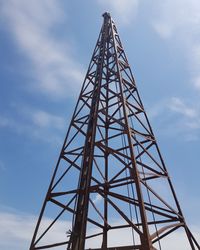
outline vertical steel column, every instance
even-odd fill
[[[104,204],[104,225],[103,234],[102,249],[107,249],[108,243],[108,227],[107,223],[108,219],[108,208],[107,193],[109,189],[108,180],[108,156],[109,154],[107,149],[108,145],[108,133],[109,125],[108,114],[109,96],[108,90],[109,86],[109,69],[108,71],[109,63],[109,33],[109,27],[107,27],[107,31],[106,46],[107,51],[106,56],[106,80],[106,95],[105,106],[106,104],[105,111],[105,147],[106,147],[104,156],[105,158],[105,166],[104,179],[105,177],[104,190],[105,195]],[[104,13],[104,18],[108,18]]]
[[[128,117],[128,114],[126,110],[126,97],[124,96],[123,87],[122,77],[121,75],[119,63],[117,55],[117,51],[115,37],[113,29],[112,20],[110,16],[111,30],[112,28],[112,35],[114,43],[114,47],[116,59],[118,75],[119,79],[119,86],[121,94],[122,102],[122,107],[124,115],[126,130],[127,137],[130,153],[130,154],[132,161],[132,170],[131,172],[133,180],[134,178],[135,183],[138,200],[141,219],[142,224],[143,234],[141,237],[141,240],[142,250],[152,250],[153,248],[152,243],[150,237],[147,220],[146,214],[143,197],[141,187],[140,179],[139,174],[137,168],[134,152],[133,148],[132,135],[130,128]]]
[[[71,237],[70,242],[71,240],[71,250],[83,250],[85,245],[86,230],[88,209],[89,201],[89,191],[91,180],[93,160],[94,149],[95,143],[96,129],[98,112],[100,91],[101,87],[102,77],[102,71],[104,59],[107,32],[108,24],[107,26],[108,21],[108,17],[104,15],[104,20],[99,55],[93,92],[92,102],[89,121],[85,143],[84,155],[83,157],[81,174],[79,190],[78,200],[77,204],[75,222],[72,230]]]

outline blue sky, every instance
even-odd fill
[[[199,213],[200,207],[199,190],[200,186],[199,182],[200,106],[200,15],[200,5],[198,0],[168,0],[164,1],[114,0],[57,1],[51,0],[0,0],[0,75],[1,81],[0,104],[0,220],[2,225],[0,231],[0,248],[5,250],[18,249],[24,250],[28,248],[36,217],[39,213],[44,196],[67,129],[94,46],[103,20],[101,16],[105,11],[109,11],[116,23],[142,98],[174,184],[187,221],[194,233],[200,239],[200,222]]]

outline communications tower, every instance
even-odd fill
[[[82,250],[87,249],[98,250],[102,249],[117,250],[131,250],[135,249],[142,250],[175,250],[180,243],[184,241],[185,249],[200,250],[200,247],[186,224],[183,214],[165,164],[137,89],[135,81],[114,22],[109,13],[103,13],[104,20],[86,75],[57,164],[46,195],[32,239],[30,250],[43,249]],[[181,242],[178,241],[178,235],[181,235]]]

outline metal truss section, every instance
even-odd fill
[[[169,249],[168,245],[176,244],[175,239],[179,230],[189,249],[195,250],[200,248],[186,224],[170,178],[138,92],[131,70],[114,22],[109,13],[104,13],[104,21],[88,69],[72,119],[40,214],[29,250],[44,249],[66,249],[70,250],[97,249],[123,250],[134,249],[142,250]]]

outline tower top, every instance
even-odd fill
[[[102,16],[105,18],[111,18],[111,16],[109,12],[105,12]]]

